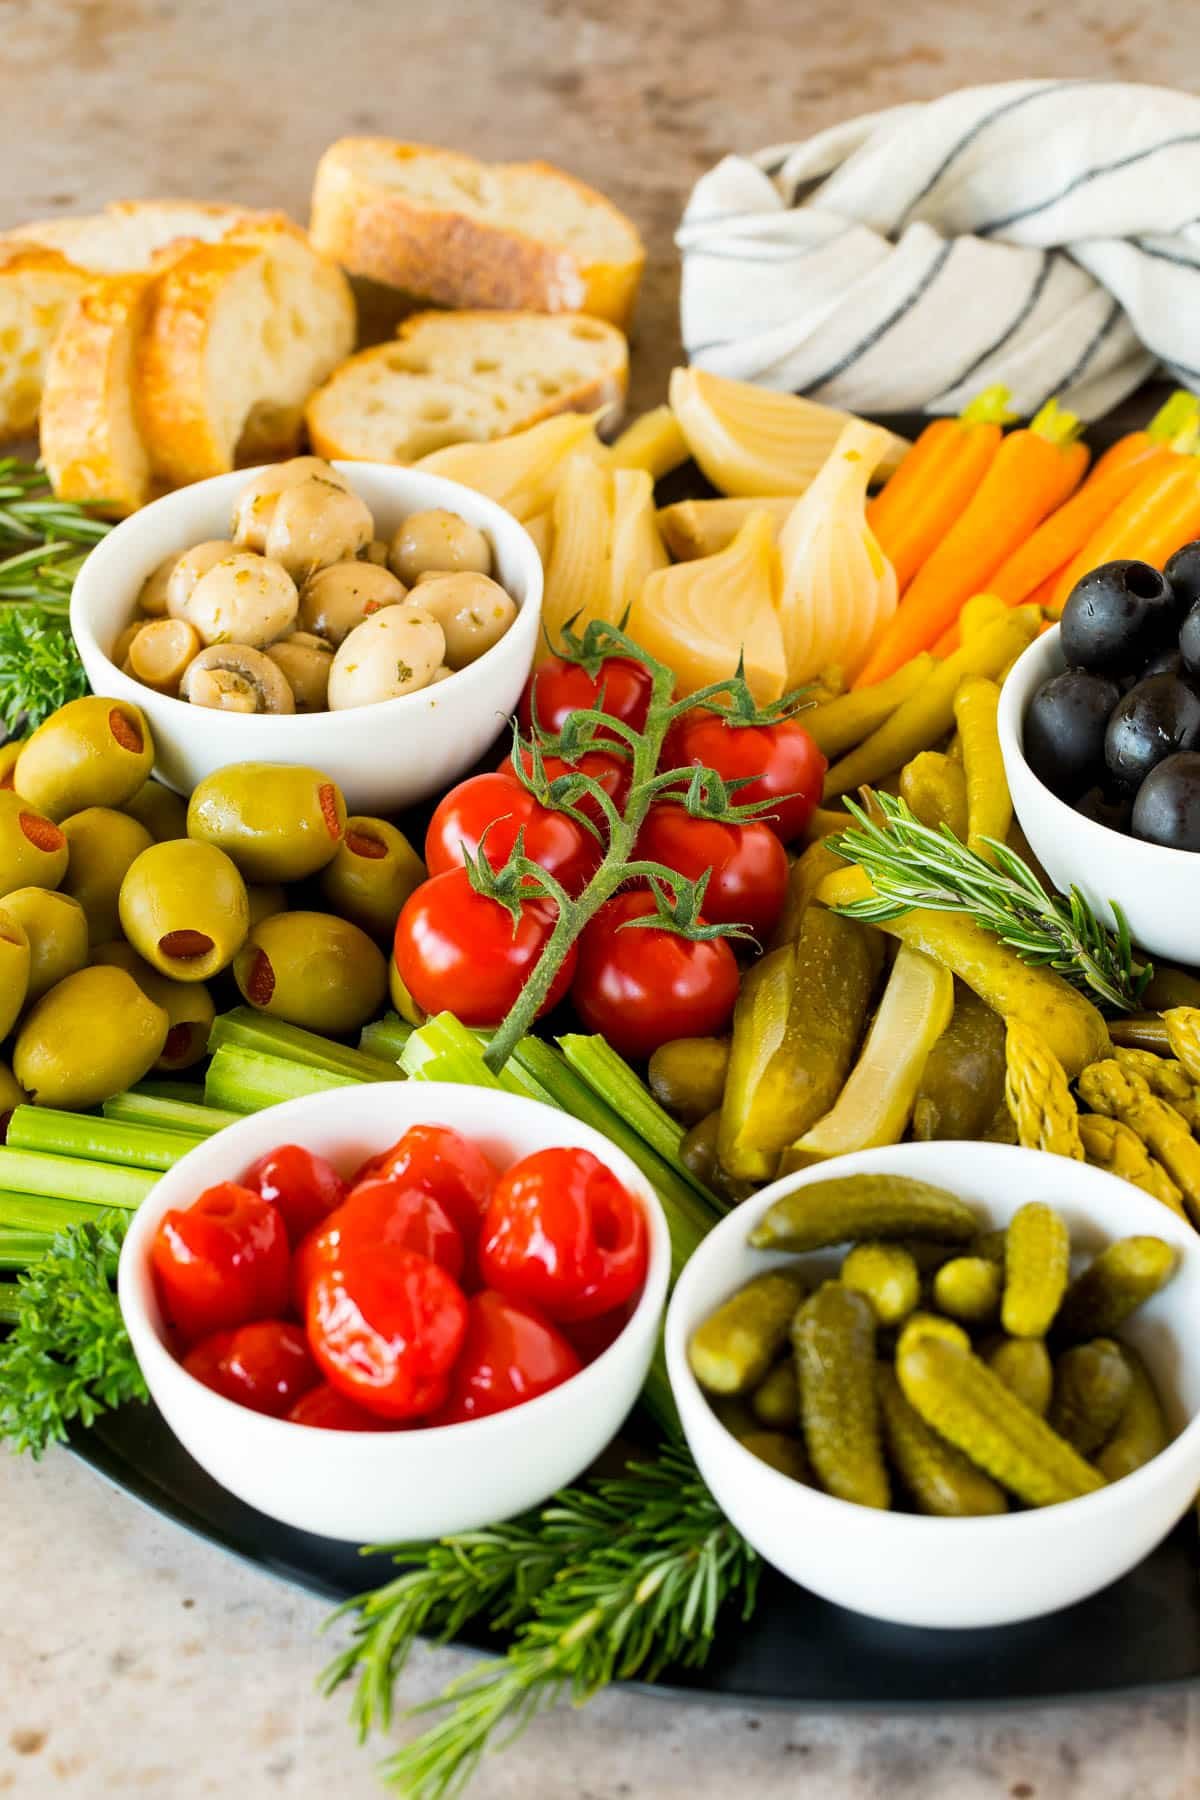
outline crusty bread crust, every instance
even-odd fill
[[[27,436],[35,427],[47,357],[62,322],[90,277],[55,250],[11,237],[0,243],[0,327],[6,348],[0,362],[0,441]]]
[[[41,416],[41,452],[56,493],[64,499],[101,503],[112,516],[126,516],[151,498],[151,470],[136,413],[133,368],[153,285],[152,276],[139,274],[91,277],[64,321],[53,344],[47,364]]]

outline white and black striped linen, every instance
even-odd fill
[[[683,254],[682,329],[688,359],[713,371],[870,413],[957,410],[985,385],[1003,382],[1026,417],[1054,394],[1088,420],[1106,412],[1160,365],[1177,381],[1200,391],[1200,98],[1173,90],[1125,83],[1035,80],[980,87],[854,119],[802,142],[721,160],[694,188],[676,239]]]

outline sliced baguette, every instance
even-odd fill
[[[305,412],[312,446],[320,456],[408,463],[447,445],[505,437],[558,413],[569,411],[619,413],[628,380],[628,348],[622,333],[600,320],[570,316],[494,311],[417,314],[402,325],[397,340],[352,356],[312,397]]]
[[[310,229],[314,244],[354,275],[378,281],[445,307],[586,312],[628,329],[646,254],[635,225],[599,193],[546,163],[488,165],[458,153],[377,137],[339,139],[320,158],[314,184]]]
[[[0,244],[0,441],[31,433],[37,418],[47,359],[61,324],[90,278],[57,251],[12,239]]]
[[[152,469],[136,415],[134,365],[155,278],[141,273],[91,277],[67,314],[47,360],[40,424],[41,453],[56,493],[63,499],[101,503],[112,516],[125,516],[151,498]]]
[[[97,214],[40,220],[22,227],[12,235],[58,251],[80,268],[102,273],[134,272],[150,268],[161,251],[183,240],[207,242],[220,240],[231,231],[268,216],[226,204],[178,200],[115,202]]]

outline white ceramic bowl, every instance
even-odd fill
[[[268,1516],[307,1531],[352,1542],[431,1538],[500,1521],[538,1503],[582,1472],[613,1438],[641,1390],[654,1350],[669,1278],[670,1246],[666,1222],[654,1191],[632,1162],[596,1131],[552,1107],[498,1091],[413,1081],[334,1090],[257,1112],[206,1141],[166,1173],[132,1219],[121,1256],[118,1286],[123,1317],[153,1400],[185,1448],[220,1484]],[[281,1142],[298,1141],[347,1171],[392,1142],[415,1122],[448,1125],[474,1137],[502,1168],[537,1149],[579,1145],[600,1157],[644,1206],[649,1228],[649,1266],[644,1292],[628,1324],[611,1346],[569,1382],[505,1413],[436,1429],[357,1434],[306,1427],[257,1414],[208,1389],[189,1374],[168,1348],[149,1267],[149,1245],[165,1211],[189,1205],[213,1182],[238,1178],[256,1159]]]
[[[777,1181],[738,1208],[705,1239],[679,1278],[668,1312],[666,1346],[670,1378],[689,1444],[704,1478],[727,1515],[762,1556],[792,1580],[841,1605],[883,1620],[915,1626],[986,1627],[1033,1617],[1060,1609],[1108,1585],[1144,1558],[1188,1511],[1200,1484],[1200,1238],[1168,1209],[1121,1180],[1079,1162],[1010,1146],[950,1143],[905,1144],[864,1152]],[[1180,1262],[1173,1280],[1120,1333],[1145,1356],[1179,1434],[1163,1453],[1136,1473],[1092,1495],[1052,1507],[978,1519],[945,1519],[862,1508],[795,1482],[756,1459],[720,1424],[687,1365],[686,1347],[694,1329],[750,1276],[793,1257],[749,1249],[746,1235],[774,1200],[811,1181],[858,1171],[907,1173],[954,1191],[978,1209],[982,1228],[1003,1227],[1022,1203],[1038,1197],[1056,1206],[1067,1221],[1075,1249],[1090,1254],[1124,1234],[1156,1234],[1178,1248]],[[835,1273],[839,1253],[805,1259],[816,1270]]]
[[[368,707],[296,716],[239,715],[199,707],[156,693],[125,674],[110,660],[109,651],[132,615],[137,593],[146,576],[173,551],[229,534],[234,501],[255,470],[242,470],[185,487],[151,504],[123,521],[92,550],[75,584],[70,611],[71,630],[94,692],[137,703],[150,722],[156,748],[156,773],[167,785],[187,795],[205,776],[233,762],[250,760],[314,766],[338,783],[352,813],[389,814],[441,793],[482,755],[519,698],[536,650],[542,600],[542,564],[525,528],[493,501],[455,482],[402,467],[349,462],[335,465],[372,510],[378,535],[388,538],[405,516],[417,510],[446,507],[481,528],[492,542],[496,577],[518,605],[518,616],[504,637],[473,664],[434,687]]]
[[[1110,902],[1117,901],[1127,918],[1135,942],[1149,953],[1192,964],[1200,960],[1200,854],[1167,848],[1127,836],[1086,818],[1058,798],[1034,775],[1023,753],[1023,719],[1033,694],[1045,680],[1065,669],[1058,626],[1035,640],[1018,659],[1003,686],[999,703],[998,728],[1003,760],[1017,818],[1034,853],[1061,892],[1076,885],[1103,921],[1115,924]]]

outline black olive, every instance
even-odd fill
[[[1119,782],[1137,788],[1156,765],[1177,751],[1191,750],[1200,744],[1200,696],[1187,682],[1174,675],[1160,673],[1138,683],[1116,706],[1107,725],[1104,750],[1107,767]]]
[[[1196,852],[1200,850],[1200,754],[1193,751],[1174,754],[1160,762],[1141,785],[1133,809],[1133,832],[1136,837],[1171,848]]]
[[[1127,560],[1106,563],[1089,572],[1075,585],[1065,604],[1061,622],[1061,646],[1068,665],[1103,673],[1118,674],[1142,667],[1149,658],[1173,642],[1177,629],[1178,603],[1163,575],[1144,562]]]
[[[1033,773],[1059,797],[1072,801],[1103,776],[1105,734],[1108,721],[1121,696],[1117,684],[1109,678],[1079,670],[1069,670],[1047,680],[1033,693],[1023,724],[1023,750]]]
[[[1131,826],[1133,803],[1133,795],[1128,792],[1106,790],[1098,785],[1089,790],[1075,805],[1074,809],[1083,816],[1110,829],[1127,834]]]
[[[1184,613],[1200,599],[1200,541],[1195,541],[1184,546],[1169,559],[1164,568],[1163,573],[1174,593],[1179,614]]]
[[[1153,675],[1162,674],[1178,675],[1181,671],[1182,661],[1180,650],[1175,647],[1169,647],[1154,655],[1141,671],[1137,679],[1145,679]],[[1136,686],[1136,681],[1130,684]]]
[[[1189,675],[1200,678],[1200,601],[1197,601],[1188,612],[1180,629],[1178,642],[1183,665]]]

